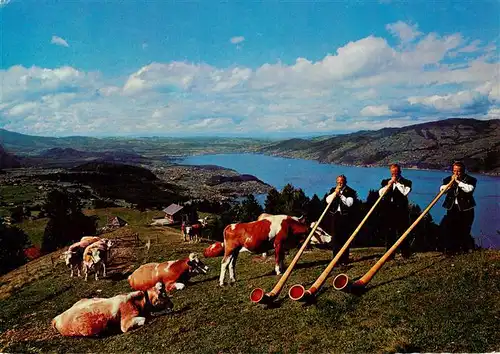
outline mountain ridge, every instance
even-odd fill
[[[324,135],[310,138],[294,138],[268,142],[264,139],[234,138],[235,143],[229,138],[215,140],[186,138],[164,139],[148,138],[141,139],[120,137],[112,138],[99,138],[80,136],[56,138],[32,136],[0,129],[0,143],[18,154],[32,154],[53,148],[71,148],[85,151],[91,146],[93,151],[106,150],[127,150],[133,153],[159,156],[168,154],[172,156],[211,153],[232,153],[251,152],[284,157],[310,159],[325,163],[358,166],[385,166],[391,163],[398,163],[407,168],[430,169],[448,169],[454,160],[462,160],[470,171],[491,174],[500,174],[500,119],[482,120],[466,118],[451,118],[447,119],[411,125],[399,128],[389,127],[376,130],[363,130],[351,133],[328,136]]]
[[[417,124],[400,128],[384,128],[374,131],[363,131],[335,136],[331,138],[319,141],[310,141],[303,139],[290,139],[268,145],[260,149],[261,153],[286,157],[310,159],[325,163],[330,163],[360,166],[385,166],[391,163],[398,163],[405,167],[425,169],[447,169],[456,160],[462,160],[470,171],[475,172],[500,174],[500,120],[489,120],[485,121],[473,119],[452,118],[452,119]]]

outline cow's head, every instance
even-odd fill
[[[73,258],[77,256],[77,253],[73,251],[65,251],[64,253],[63,251],[61,258],[64,259],[66,266],[71,267],[72,264],[75,259]]]
[[[165,286],[162,282],[157,282],[155,286],[147,290],[147,294],[148,296],[151,308],[151,312],[153,312],[158,315],[159,314],[171,312],[173,309],[174,305],[171,300],[166,291]]]
[[[98,263],[101,259],[100,249],[95,248],[91,250],[91,258],[94,263]]]
[[[198,255],[195,253],[191,253],[189,256],[188,262],[187,262],[190,268],[190,270],[189,268],[190,273],[199,274],[204,273],[202,274],[206,274],[209,269],[209,267],[199,260]]]
[[[198,220],[202,227],[206,227],[208,224],[208,216],[204,217],[206,218],[198,219]]]
[[[300,217],[290,217],[289,220],[289,226],[293,234],[297,235],[298,234],[305,234],[309,232],[309,226],[307,223],[306,219],[303,215]]]
[[[105,244],[108,249],[112,247],[113,246],[113,242],[110,240],[106,238],[103,238],[97,242],[101,242]]]
[[[295,237],[287,237],[287,247],[292,248],[296,247],[305,241],[307,235],[310,229],[308,224],[303,216],[299,217],[293,217],[289,216],[287,221],[289,234],[293,235]]]

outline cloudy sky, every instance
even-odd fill
[[[52,136],[79,135],[104,136],[184,136],[201,135],[278,136],[282,137],[337,133],[400,126],[453,117],[500,118],[499,56],[500,34],[500,2],[495,0],[457,1],[401,1],[391,0],[296,2],[265,1],[244,3],[147,1],[76,1],[0,0],[0,128],[30,134]]]

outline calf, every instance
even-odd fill
[[[186,232],[189,238],[189,241],[197,243],[197,242],[201,241],[201,234],[202,224],[197,223],[189,226],[186,226]]]
[[[112,240],[102,239],[101,240],[90,245],[86,247],[83,256],[83,268],[85,275],[85,281],[87,281],[88,275],[90,271],[95,270],[95,280],[98,280],[98,276],[99,270],[102,270],[102,276],[105,277],[106,275],[106,265],[108,261],[109,256],[109,252],[112,245]]]
[[[101,298],[83,299],[75,303],[72,307],[56,317],[52,321],[52,325],[58,332],[64,336],[96,336],[108,329],[112,329],[119,324],[120,328],[123,333],[145,324],[146,318],[150,317],[152,313],[160,311],[171,311],[173,308],[173,304],[165,291],[165,286],[159,282],[146,291],[136,291],[125,294],[118,295],[111,298]]]
[[[198,256],[194,253],[191,253],[188,258],[172,261],[168,261],[161,263],[150,263],[142,265],[137,269],[128,277],[128,281],[133,290],[144,290],[159,282],[164,283],[168,292],[174,289],[181,290],[185,288],[185,283],[194,275],[207,272],[209,268],[199,260]]]
[[[65,261],[65,263],[70,269],[70,277],[73,277],[75,268],[77,271],[77,276],[80,277],[84,251],[86,247],[92,244],[101,240],[101,238],[96,236],[84,236],[80,241],[73,244],[69,246],[68,250],[62,253],[62,257]]]
[[[74,270],[76,269],[77,273],[77,276],[80,277],[81,276],[81,272],[83,257],[83,252],[80,248],[75,248],[71,251],[68,250],[63,252],[61,258],[64,259],[66,265],[70,270],[70,277],[74,277]]]

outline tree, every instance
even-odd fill
[[[42,252],[50,252],[58,248],[77,241],[83,236],[95,234],[97,223],[95,217],[87,217],[82,213],[80,201],[73,195],[61,191],[55,190],[49,193],[43,208],[49,220],[45,229],[42,244]]]
[[[429,251],[436,251],[439,247],[439,226],[435,224],[430,213],[427,213],[408,236],[412,251],[418,251],[422,252]],[[410,225],[420,216],[422,211],[419,205],[414,204],[410,204],[409,208],[410,216]]]
[[[14,223],[21,223],[25,215],[23,206],[19,205],[11,209],[11,221]]]
[[[263,213],[263,209],[256,199],[254,195],[248,194],[241,204],[240,213],[238,216],[239,222],[248,222],[257,220],[258,216]]]
[[[294,201],[295,193],[295,189],[292,184],[289,184],[285,185],[281,192],[279,206],[280,204],[279,212],[282,214],[288,215],[292,215],[293,213]]]
[[[211,239],[219,241],[223,241],[223,232],[226,226],[232,223],[239,222],[238,215],[241,214],[241,208],[239,204],[237,204],[232,207],[222,212],[219,217],[214,219],[208,227],[210,229]]]
[[[380,203],[368,218],[368,219],[353,242],[353,245],[359,247],[364,247],[385,246],[385,237],[382,232],[382,226],[380,210],[381,208]],[[378,191],[374,190],[369,190],[366,202],[359,202],[359,206],[357,216],[354,223],[357,226],[367,214],[379,197]]]
[[[278,214],[280,209],[280,202],[281,194],[274,188],[273,187],[268,193],[267,197],[265,201],[265,212],[271,214]]]
[[[325,203],[322,202],[316,194],[314,194],[310,201],[308,205],[307,212],[307,216],[308,220],[313,221],[317,221],[326,207]]]
[[[0,274],[3,274],[25,263],[26,259],[24,252],[25,248],[30,246],[29,238],[22,230],[16,227],[13,227],[0,223]]]

